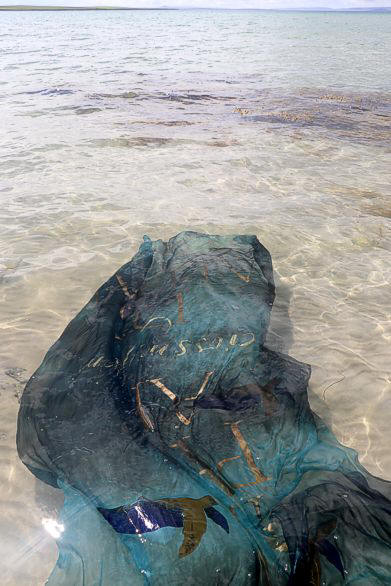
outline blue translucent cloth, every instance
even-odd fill
[[[166,243],[145,238],[136,256],[107,281],[65,329],[25,388],[19,414],[17,443],[21,459],[38,478],[64,490],[65,502],[61,517],[64,531],[58,540],[59,560],[47,583],[51,586],[200,585],[340,585],[374,586],[391,583],[391,485],[368,474],[358,463],[355,452],[340,445],[309,407],[307,392],[310,367],[264,347],[274,295],[271,256],[254,236],[212,236],[185,231]]]

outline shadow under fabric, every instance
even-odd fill
[[[254,236],[214,236],[184,231],[166,243],[145,238],[137,254],[108,280],[67,327],[26,386],[19,411],[17,442],[21,459],[39,479],[65,491],[65,502],[61,517],[64,530],[58,540],[59,559],[48,581],[49,586],[204,585],[272,586],[339,585],[375,586],[391,583],[391,484],[369,475],[359,464],[355,452],[341,445],[310,409],[306,394],[310,367],[263,346],[275,293],[270,255]]]

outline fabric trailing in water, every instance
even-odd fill
[[[391,584],[391,484],[371,476],[359,464],[355,452],[339,444],[327,427],[311,411],[307,396],[310,367],[269,349],[264,344],[275,293],[270,255],[254,236],[213,236],[185,231],[166,243],[145,238],[137,254],[108,280],[68,326],[26,386],[20,406],[17,441],[20,458],[38,478],[65,491],[65,504],[60,518],[64,531],[58,539],[59,559],[47,583],[52,586],[89,586],[164,585],[169,584],[262,586],[345,585],[368,586]]]

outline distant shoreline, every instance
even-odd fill
[[[33,6],[23,5],[10,5],[6,6],[0,6],[0,11],[98,11],[100,10],[105,11],[112,10],[116,11],[120,10],[131,11],[141,11],[164,10],[164,11],[171,10],[179,10],[176,8],[144,8],[122,7],[106,7],[104,6],[98,7],[90,6],[92,7],[64,6],[41,6],[37,5]]]
[[[180,8],[170,7],[146,7],[140,8],[136,7],[94,6],[57,6],[35,5],[8,5],[0,6],[0,11],[181,11],[209,11],[228,11],[233,12],[237,11],[256,12],[312,12],[343,13],[391,13],[391,7],[356,8],[348,9],[316,8],[278,9],[230,9],[207,7],[184,7]]]

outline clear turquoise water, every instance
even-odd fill
[[[184,229],[221,233],[255,233],[272,253],[278,288],[269,343],[312,365],[311,403],[344,443],[357,449],[364,465],[373,473],[391,479],[389,342],[390,338],[390,228],[391,14],[218,12],[210,11],[172,12],[0,13],[0,100],[2,116],[0,166],[0,471],[2,584],[28,586],[42,584],[53,565],[57,548],[42,527],[42,519],[55,515],[59,499],[24,470],[15,453],[15,422],[22,385],[67,323],[103,281],[133,255],[144,233],[165,239]]]

